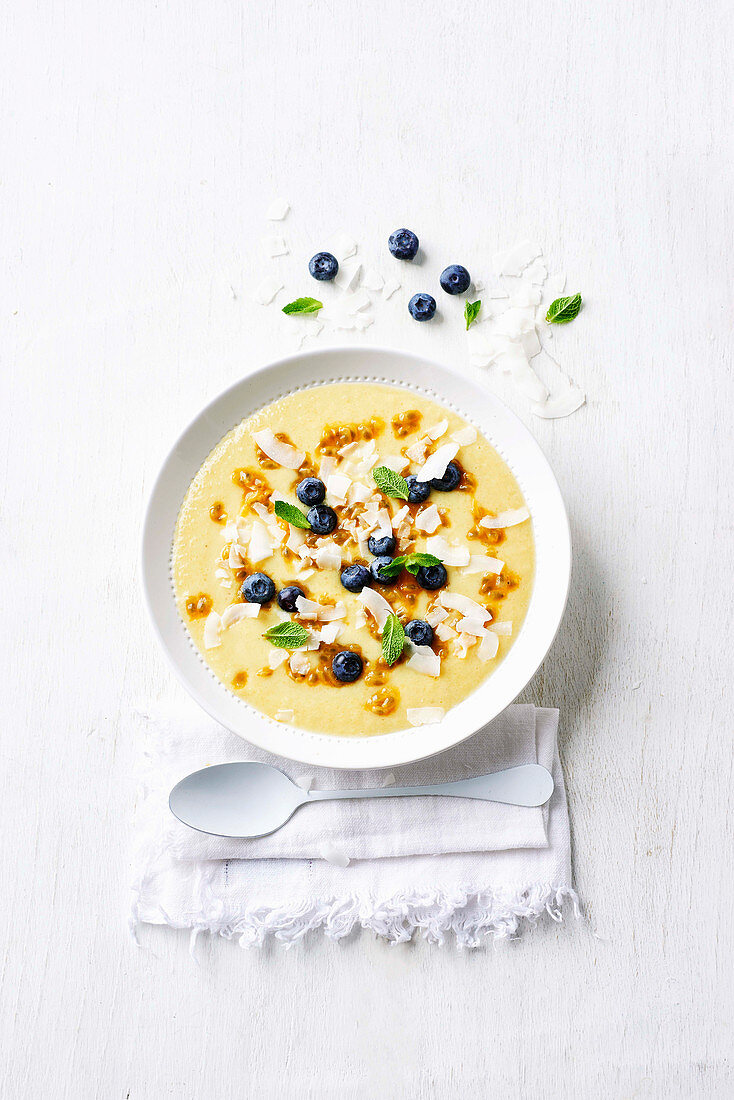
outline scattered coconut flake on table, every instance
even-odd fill
[[[294,710],[290,708],[283,708],[276,711],[274,715],[274,720],[285,723],[292,722],[294,718]]]
[[[345,260],[355,255],[357,251],[357,242],[345,233],[340,233],[331,246],[331,251],[340,264]]]
[[[382,779],[382,784],[381,784],[383,788],[387,787],[394,786],[396,782],[395,776],[393,772],[387,772]]]
[[[445,714],[445,710],[440,707],[417,707],[415,708],[407,708],[406,713],[409,724],[416,727],[431,724],[435,724],[441,721]]]
[[[253,438],[262,451],[272,460],[288,469],[297,470],[302,464],[305,458],[305,453],[298,450],[293,446],[278,439],[269,427],[253,433]]]
[[[290,252],[284,237],[278,235],[263,237],[263,246],[268,256],[274,258],[282,255],[286,255]]]
[[[530,241],[523,241],[508,249],[496,253],[493,257],[493,267],[498,275],[519,276],[528,265],[542,254],[542,250]]]
[[[309,775],[305,775],[294,779],[294,783],[305,791],[310,791],[314,781],[314,777]]]
[[[321,857],[326,861],[340,867],[345,868],[350,864],[350,859],[343,850],[333,843],[329,841],[324,841],[321,846],[320,851]]]
[[[553,419],[565,417],[578,410],[586,401],[585,395],[576,384],[571,383],[565,390],[558,394],[551,394],[544,404],[536,404],[532,405],[532,411],[536,416],[546,419]]]
[[[258,617],[260,610],[260,604],[244,603],[233,604],[226,608],[221,617],[221,621],[222,627],[227,628],[244,619]]]
[[[393,294],[401,288],[401,284],[396,280],[391,278],[386,280],[382,289],[383,298],[387,300],[392,297]]]
[[[361,284],[369,290],[380,291],[384,285],[384,278],[375,268],[367,268],[364,273]]]
[[[451,439],[460,446],[468,446],[474,443],[477,438],[477,430],[469,425],[452,434]]]
[[[283,282],[275,276],[265,276],[259,283],[254,292],[254,296],[257,302],[264,306],[269,305],[284,286]]]
[[[221,645],[221,636],[222,624],[221,617],[215,611],[211,611],[207,617],[204,627],[203,640],[203,644],[205,649],[215,648]]]
[[[450,461],[454,459],[459,449],[459,445],[453,442],[440,446],[426,461],[416,474],[416,480],[425,482],[434,479],[442,478]]]
[[[281,221],[285,219],[290,209],[290,205],[288,201],[283,199],[274,199],[268,207],[266,214],[266,219],[273,221]]]
[[[545,281],[547,277],[547,269],[540,259],[536,259],[524,270],[524,277],[532,283],[536,285],[542,285]]]
[[[352,290],[358,283],[361,270],[361,264],[357,260],[350,263],[340,263],[339,269],[333,281],[335,285],[346,292]]]
[[[485,516],[479,521],[479,526],[489,529],[499,529],[514,526],[527,520],[531,517],[526,505],[516,509],[512,509],[499,513],[495,516]]]

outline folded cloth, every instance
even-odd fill
[[[559,920],[565,898],[578,905],[571,883],[569,823],[556,739],[559,711],[515,704],[467,742],[434,758],[386,771],[346,772],[300,764],[265,753],[217,725],[192,704],[141,714],[145,769],[138,803],[132,922],[164,923],[179,928],[239,937],[241,945],[262,944],[271,936],[289,945],[319,927],[331,938],[341,938],[357,927],[368,928],[394,942],[408,940],[417,932],[438,943],[452,932],[458,945],[476,947],[487,933],[501,938],[516,933],[523,920],[533,920],[545,913]],[[182,777],[209,764],[253,759],[276,765],[294,780],[318,789],[437,783],[482,774],[519,764],[537,762],[552,770],[556,790],[544,808],[526,808],[445,797],[315,802],[298,810],[285,827],[270,836],[250,840],[223,838],[196,832],[175,819],[166,805],[170,788]]]

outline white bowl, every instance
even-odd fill
[[[416,355],[387,349],[350,347],[318,350],[280,360],[238,381],[209,404],[186,429],[171,450],[154,485],[144,521],[142,549],[142,578],[146,603],[163,649],[185,687],[211,716],[248,741],[281,756],[313,764],[342,768],[380,768],[402,764],[436,754],[466,739],[506,708],[526,686],[545,656],[558,629],[566,603],[571,565],[570,535],[566,513],[557,482],[539,446],[521,422],[480,382]],[[174,598],[170,572],[171,549],[178,512],[191,480],[210,451],[231,428],[261,407],[296,389],[344,381],[376,381],[408,388],[456,411],[485,435],[510,467],[520,486],[533,518],[536,558],[535,584],[524,623],[502,663],[472,694],[446,713],[441,723],[369,737],[337,737],[294,728],[270,719],[227,690],[203,661],[179,615]]]

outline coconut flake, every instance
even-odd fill
[[[410,510],[407,504],[398,510],[392,518],[392,527],[396,530],[400,527],[403,522],[410,514]]]
[[[541,303],[542,293],[539,287],[533,286],[523,285],[516,290],[510,298],[510,306],[525,308],[532,306],[535,307]]]
[[[489,611],[481,605],[467,596],[443,590],[439,594],[439,601],[446,608],[459,611],[462,615],[470,619],[477,620],[484,622],[492,618]]]
[[[456,623],[456,630],[461,634],[469,634],[480,639],[485,635],[486,631],[484,624],[484,617],[463,617]]]
[[[406,713],[407,719],[410,725],[416,727],[426,725],[439,723],[443,718],[445,714],[445,710],[441,707],[416,707],[406,709]]]
[[[289,652],[284,649],[273,649],[268,655],[268,665],[270,669],[275,670],[287,661],[289,657]]]
[[[265,428],[253,433],[253,438],[262,451],[273,461],[286,468],[296,470],[303,464],[305,453],[278,439],[270,428]]]
[[[262,239],[262,243],[266,253],[269,257],[273,258],[290,253],[289,249],[284,237],[280,235],[270,235]]]
[[[457,631],[450,626],[446,622],[441,622],[436,626],[435,631],[436,637],[441,641],[449,641],[457,636]]]
[[[459,444],[459,446],[467,446],[473,444],[477,438],[477,430],[469,425],[452,434],[451,439]]]
[[[418,464],[423,462],[425,458],[427,448],[429,444],[429,440],[425,437],[416,441],[406,448],[405,455],[412,463]]]
[[[317,565],[322,569],[332,568],[337,569],[341,566],[342,560],[341,548],[333,542],[328,545],[320,546],[313,555]]]
[[[468,547],[456,542],[450,544],[441,534],[427,538],[426,543],[426,552],[437,557],[445,564],[450,566],[463,567],[469,564],[471,555]]]
[[[299,648],[291,653],[289,660],[289,665],[291,672],[295,675],[307,675],[310,670],[310,662],[304,651]]]
[[[311,600],[304,596],[298,596],[296,599],[296,607],[300,617],[308,621],[313,621],[317,620],[321,605],[316,602]]]
[[[377,592],[370,588],[366,587],[357,595],[357,599],[363,606],[373,617],[380,632],[382,631],[389,615],[393,613],[391,605]]]
[[[324,456],[321,460],[319,471],[319,479],[325,484],[329,477],[335,472],[337,465],[336,459],[332,456]]]
[[[497,654],[499,646],[499,639],[496,633],[491,630],[487,630],[483,636],[477,652],[479,659],[483,661],[488,661],[493,659]]]
[[[290,527],[289,533],[285,544],[288,549],[295,553],[298,553],[299,549],[304,545],[306,536],[305,530],[294,527]]]
[[[319,621],[324,622],[329,622],[340,619],[345,619],[347,615],[346,607],[342,601],[338,601],[335,605],[318,605],[319,609],[318,616]]]
[[[397,291],[401,288],[401,284],[397,280],[390,278],[385,281],[382,291],[383,299],[388,300]]]
[[[425,435],[429,437],[431,440],[435,441],[445,434],[448,429],[448,420],[444,419],[439,422],[430,428],[426,429]]]
[[[228,560],[229,569],[236,570],[243,568],[244,564],[244,555],[247,553],[245,549],[237,543],[232,543],[229,549]]]
[[[221,624],[223,628],[227,628],[244,619],[252,619],[258,617],[260,610],[260,605],[251,603],[239,603],[233,604],[226,608],[221,617]]]
[[[498,559],[482,554],[480,555],[471,555],[469,563],[463,571],[466,575],[492,573],[500,575],[505,563]]]
[[[340,233],[331,246],[331,251],[340,264],[345,260],[355,255],[357,251],[357,242],[345,233]]]
[[[388,537],[392,535],[393,530],[391,517],[388,509],[383,507],[378,510],[376,520],[376,537]]]
[[[207,617],[204,625],[203,644],[205,649],[210,649],[215,648],[221,645],[221,640],[222,620],[218,613],[212,610]]]
[[[352,483],[352,479],[342,474],[334,473],[329,476],[326,486],[327,495],[331,498],[331,501],[341,504],[346,502],[348,491]]]
[[[342,625],[337,621],[327,623],[322,627],[320,631],[315,631],[314,634],[320,641],[326,644],[333,644],[338,638],[342,629]]]
[[[531,242],[526,240],[519,243],[508,249],[496,253],[493,257],[493,266],[498,275],[519,276],[528,265],[542,254],[542,250]]]
[[[499,513],[495,516],[485,516],[479,521],[479,526],[489,529],[501,529],[517,525],[529,519],[530,515],[529,511],[525,505],[519,508],[507,510]]]
[[[391,455],[382,459],[380,464],[387,467],[397,473],[402,473],[409,464],[409,460],[406,456],[400,455]]]
[[[435,677],[440,676],[441,668],[441,662],[439,657],[429,645],[413,645],[411,642],[411,655],[408,660],[406,666],[416,672]]]
[[[270,204],[265,215],[267,220],[276,221],[281,221],[285,219],[290,209],[290,205],[288,201],[284,199],[274,199]]]
[[[347,493],[347,501],[350,506],[357,504],[365,503],[371,499],[374,495],[373,490],[367,485],[361,482],[352,482]]]
[[[272,539],[268,529],[260,520],[254,520],[252,527],[252,532],[249,543],[248,550],[248,557],[252,563],[257,563],[270,557],[273,551]]]
[[[445,620],[449,616],[449,612],[438,603],[425,614],[424,618],[427,623],[435,629],[437,625]]]
[[[585,402],[585,395],[573,382],[564,392],[548,397],[544,404],[536,404],[532,405],[532,411],[536,416],[546,419],[553,419],[567,416],[578,410]]]
[[[363,284],[368,290],[379,291],[384,287],[384,278],[375,268],[367,268],[364,273],[362,281]]]
[[[350,859],[343,850],[330,841],[323,841],[320,847],[320,855],[326,861],[337,866],[345,868],[349,865]]]
[[[441,518],[436,505],[432,504],[418,512],[415,518],[415,526],[418,530],[429,534],[433,534],[441,524]]]
[[[439,447],[435,453],[430,456],[416,474],[416,480],[424,482],[443,477],[449,464],[458,453],[459,447],[454,441]]]
[[[502,636],[512,636],[512,621],[504,621],[502,622],[497,622],[492,624],[492,631],[496,634]]]
[[[299,787],[306,791],[310,791],[314,781],[314,776],[305,775],[296,778],[292,781]]]
[[[276,721],[287,723],[293,722],[294,716],[294,710],[291,708],[283,708],[277,710],[273,716]]]
[[[340,262],[339,269],[333,281],[335,285],[345,292],[353,290],[358,283],[361,270],[361,263],[354,260],[350,262]]]
[[[274,276],[266,276],[260,282],[254,292],[254,296],[257,302],[264,306],[270,304],[283,287],[282,281]]]

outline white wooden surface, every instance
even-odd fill
[[[4,674],[0,807],[2,818],[0,1094],[12,1098],[408,1097],[727,1097],[732,1095],[731,566],[732,104],[732,9],[727,0],[589,2],[332,2],[18,3],[2,11],[2,406]],[[563,754],[570,790],[577,880],[588,922],[540,928],[512,944],[467,955],[418,945],[393,950],[369,938],[253,953],[214,941],[192,965],[185,935],[147,929],[137,950],[126,931],[127,850],[135,754],[128,708],[177,692],[144,620],[135,577],[138,527],[144,496],[169,441],[203,401],[246,370],[293,347],[288,318],[251,302],[265,205],[280,193],[291,200],[289,287],[308,293],[305,260],[333,231],[348,230],[385,265],[385,237],[397,225],[414,226],[425,244],[426,264],[404,280],[410,290],[428,287],[447,261],[485,267],[492,251],[527,235],[538,239],[588,303],[579,321],[555,337],[560,359],[588,392],[588,407],[567,421],[531,424],[558,473],[571,513],[577,557],[569,611],[555,648],[524,698],[562,707]],[[456,318],[415,326],[397,295],[362,339],[420,349],[462,365],[465,349]],[[525,402],[503,389],[512,406],[530,420]]]

